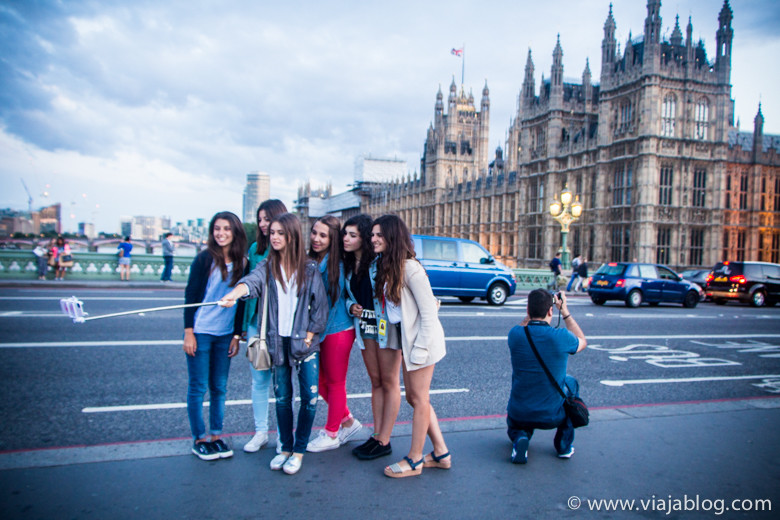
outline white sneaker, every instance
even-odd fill
[[[341,445],[345,444],[359,432],[362,428],[362,424],[355,418],[353,423],[350,427],[344,428],[346,427],[341,426],[338,433],[338,439]]]
[[[291,475],[297,473],[300,469],[302,465],[302,457],[290,456],[284,464],[283,466],[283,470],[286,474]]]
[[[256,452],[268,442],[268,436],[267,432],[257,432],[248,443],[244,445],[243,449],[245,452],[252,453]]]
[[[270,465],[270,470],[280,470],[284,466],[288,459],[288,456],[283,454],[278,454],[271,460]]]
[[[319,435],[313,440],[308,443],[307,447],[307,451],[312,452],[320,452],[338,448],[341,444],[338,437],[330,437],[324,429],[319,431]]]

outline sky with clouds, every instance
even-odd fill
[[[529,47],[532,52],[538,82],[549,74],[556,37],[560,33],[565,77],[580,78],[588,57],[594,81],[599,77],[603,27],[609,8],[609,0],[551,0],[544,2],[450,0],[374,2],[370,1],[160,0],[0,0],[0,208],[27,209],[27,197],[21,178],[29,187],[35,207],[61,201],[65,230],[75,230],[78,221],[95,222],[98,230],[117,231],[120,215],[170,216],[174,222],[230,210],[240,215],[246,173],[260,170],[271,174],[271,195],[291,205],[299,185],[309,180],[316,186],[329,182],[340,192],[353,180],[354,161],[360,155],[406,159],[410,172],[417,171],[438,88],[446,94],[453,77],[461,83],[461,62],[449,49],[465,46],[465,88],[479,100],[486,81],[491,93],[491,147],[503,146],[521,85]],[[780,49],[780,3],[773,0],[732,0],[733,24],[732,95],[742,130],[749,130],[761,99],[766,133],[780,134],[780,96],[776,95]],[[670,35],[678,13],[683,31],[691,15],[696,39],[702,38],[712,60],[721,0],[681,0],[662,2],[663,34]],[[645,0],[612,0],[618,40],[623,48],[631,30],[635,38],[644,31]]]

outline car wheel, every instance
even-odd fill
[[[683,306],[687,308],[695,308],[699,302],[699,296],[696,291],[689,291],[686,295],[683,302]]]
[[[641,304],[643,299],[641,291],[634,289],[628,295],[625,302],[626,306],[633,308],[639,307]]]
[[[716,305],[725,305],[727,302],[727,300],[719,298],[712,299]]]
[[[604,305],[605,301],[604,299],[595,297],[591,297],[592,302],[597,305]]]
[[[474,297],[459,297],[459,300],[464,303],[469,303],[473,301]]]
[[[766,301],[766,296],[763,290],[758,290],[753,293],[751,300],[751,305],[755,307],[763,307]]]
[[[503,305],[507,298],[508,294],[508,289],[504,284],[497,282],[490,286],[487,297],[489,304],[494,305]]]

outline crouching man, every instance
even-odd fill
[[[507,409],[508,435],[513,444],[512,463],[526,464],[529,443],[535,429],[557,429],[553,444],[559,457],[567,459],[573,455],[574,429],[563,408],[564,400],[560,393],[552,384],[531,348],[525,331],[526,327],[541,358],[562,390],[568,395],[578,396],[579,386],[577,380],[566,374],[568,357],[585,349],[587,344],[586,338],[568,308],[565,293],[554,297],[547,290],[537,289],[528,294],[527,316],[521,324],[512,328],[508,336],[512,367],[512,387]],[[566,329],[551,327],[554,306],[559,309]]]

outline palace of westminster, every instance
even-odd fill
[[[359,211],[375,216],[392,212],[402,217],[414,233],[460,237],[481,242],[500,262],[517,267],[545,267],[561,244],[561,228],[548,211],[549,204],[567,185],[585,207],[581,218],[571,226],[568,249],[584,254],[592,263],[633,260],[664,263],[674,267],[711,266],[724,259],[780,262],[780,136],[764,136],[760,104],[751,134],[734,127],[734,102],[731,98],[732,10],[727,0],[719,12],[714,59],[708,58],[703,41],[694,42],[690,18],[683,34],[678,19],[669,39],[661,39],[660,0],[648,0],[643,36],[629,39],[621,51],[615,36],[616,26],[611,6],[603,28],[601,79],[594,84],[587,61],[579,83],[564,82],[561,41],[555,46],[550,76],[537,83],[530,49],[514,118],[510,125],[505,150],[499,147],[491,158],[488,141],[490,101],[486,83],[478,110],[473,96],[458,91],[453,79],[446,101],[440,89],[436,97],[433,121],[428,129],[419,174],[402,176],[391,182],[358,182],[350,193],[358,203],[339,212],[343,219]],[[308,186],[300,188],[296,209],[309,218],[318,216],[309,201],[317,197]]]

